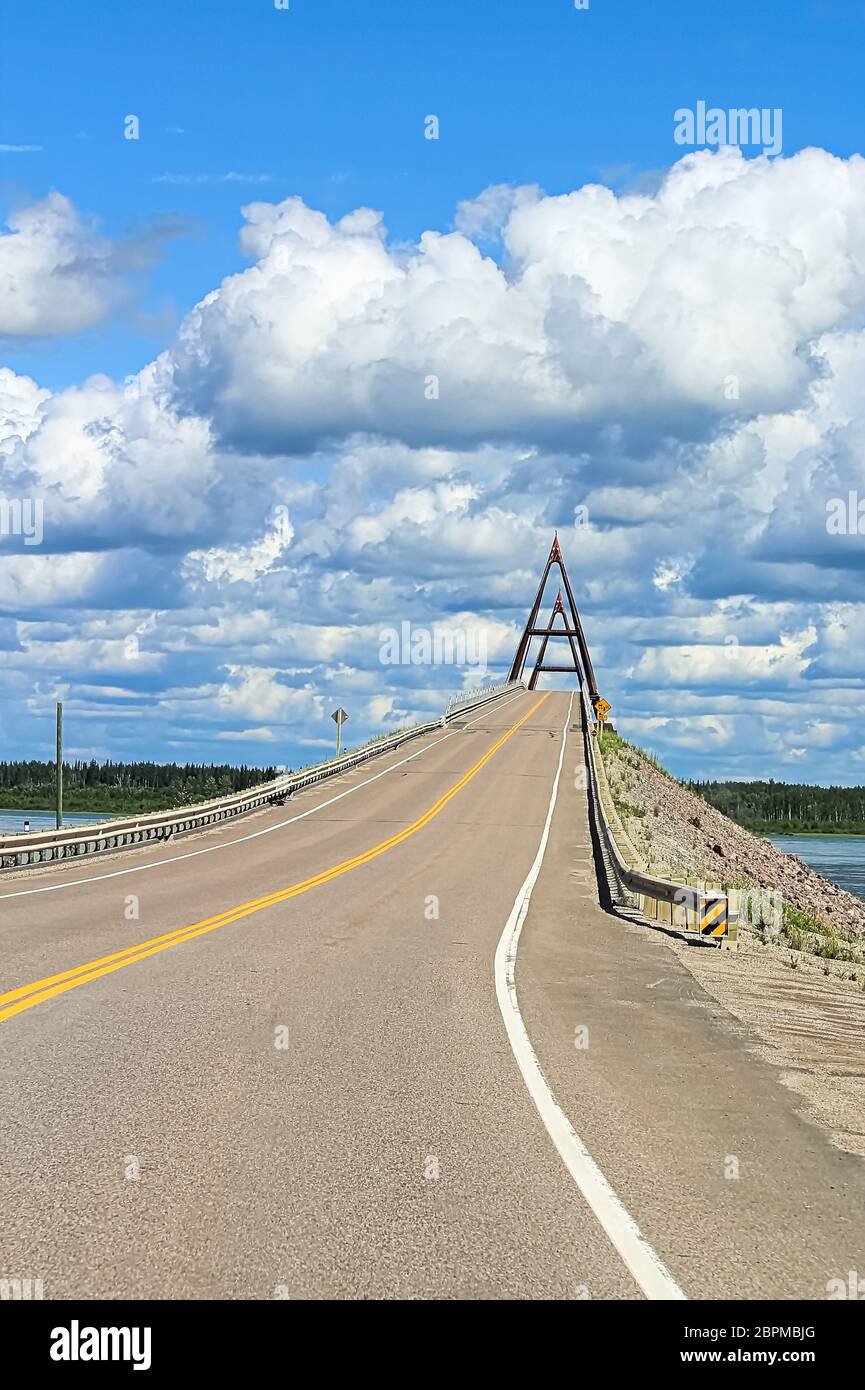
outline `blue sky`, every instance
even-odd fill
[[[863,559],[859,536],[826,538],[823,499],[861,484],[857,353],[862,326],[861,149],[865,2],[801,0],[783,6],[591,3],[580,11],[568,0],[405,3],[293,0],[284,12],[267,3],[6,3],[0,71],[0,212],[11,221],[0,257],[0,417],[7,411],[8,462],[0,496],[45,495],[47,532],[40,548],[0,536],[0,646],[8,655],[0,736],[9,753],[42,750],[51,698],[66,697],[72,747],[83,753],[302,762],[327,745],[330,704],[355,705],[355,736],[431,712],[472,670],[380,666],[377,622],[450,623],[485,634],[494,673],[502,667],[554,527],[560,525],[600,675],[625,732],[654,747],[678,772],[865,781],[865,738],[858,733]],[[697,104],[783,111],[783,156],[767,160],[755,146],[694,156],[673,141],[674,111]],[[416,409],[413,382],[442,377],[441,409]],[[357,208],[380,210],[385,225],[344,222]],[[567,196],[598,183],[614,203]],[[589,505],[590,529],[569,531],[579,504]],[[741,358],[741,397],[722,394]],[[308,284],[321,275],[331,323]],[[440,139],[423,139],[428,114],[440,120]],[[127,115],[141,122],[137,141],[123,138]],[[850,725],[825,717],[843,699]],[[386,283],[385,308],[369,289]]]
[[[865,114],[861,61],[865,30],[865,2],[796,0],[779,10],[744,0],[691,8],[684,24],[681,3],[596,0],[579,13],[569,0],[436,0],[436,4],[345,0],[292,0],[287,13],[262,0],[184,4],[153,0],[144,5],[46,0],[38,6],[7,0],[0,72],[0,144],[40,144],[40,152],[0,158],[0,195],[5,208],[59,188],[115,237],[167,222],[177,228],[138,305],[150,332],[134,316],[108,334],[9,353],[8,364],[54,388],[79,380],[86,371],[135,372],[169,340],[177,317],[243,262],[237,248],[238,206],[249,198],[297,195],[334,218],[360,204],[383,209],[393,238],[413,240],[426,228],[450,226],[457,203],[496,183],[539,184],[552,195],[598,179],[619,187],[673,162],[672,111],[701,97],[716,107],[783,107],[786,153],[814,143],[846,156],[857,148]],[[267,178],[267,183],[165,184],[158,179],[233,173]],[[419,118],[434,110],[442,119],[443,139],[418,145]],[[122,117],[133,111],[142,120],[139,142],[123,140]]]

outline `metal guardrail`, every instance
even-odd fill
[[[602,854],[615,895],[620,903],[637,907],[647,917],[678,931],[717,942],[722,947],[737,948],[737,920],[726,894],[703,891],[690,885],[657,877],[636,868],[624,855],[617,840],[626,846],[636,860],[636,854],[616,812],[592,727],[592,718],[587,689],[583,683],[581,693],[586,763],[590,794],[592,798]],[[612,828],[615,820],[617,831]]]
[[[525,689],[525,683],[519,680],[496,687],[455,708],[450,708],[439,718],[367,745],[338,759],[333,759],[294,774],[286,774],[249,790],[178,810],[158,812],[67,830],[49,830],[26,832],[0,838],[0,871],[120,850],[136,845],[165,840],[242,815],[266,805],[280,804],[297,791],[353,768],[408,741],[447,725],[448,721],[487,704],[511,690]]]

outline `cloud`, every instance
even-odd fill
[[[272,181],[273,176],[269,174],[251,174],[234,171],[229,171],[222,173],[204,173],[192,174],[164,173],[153,177],[152,182],[179,185],[198,185],[231,183],[264,184]],[[184,131],[177,130],[172,133],[182,134]]]
[[[0,697],[23,748],[60,682],[107,752],[135,749],[144,716],[163,747],[206,758],[218,737],[248,760],[271,735],[295,766],[304,748],[331,746],[330,709],[345,705],[356,741],[405,719],[434,717],[450,694],[476,681],[476,663],[383,662],[381,629],[457,630],[465,653],[484,651],[492,676],[506,671],[555,528],[559,531],[602,687],[624,732],[648,742],[679,771],[718,776],[760,773],[855,781],[865,707],[865,537],[827,532],[826,499],[865,491],[865,162],[814,150],[768,162],[729,150],[688,155],[651,191],[621,194],[593,184],[561,196],[497,185],[459,207],[453,232],[427,231],[413,247],[390,242],[382,216],[363,207],[333,222],[295,198],[246,206],[240,242],[250,266],[220,283],[186,316],[171,347],[123,384],[98,374],[58,394],[0,369],[0,496],[44,499],[44,543],[32,554],[14,534],[0,536]],[[31,321],[51,322],[58,283],[70,281],[71,323],[109,312],[124,284],[117,256],[63,198],[0,239],[0,268],[12,240]],[[121,702],[93,691],[129,691]]]
[[[307,688],[291,688],[282,682],[276,670],[259,667],[239,667],[228,665],[228,678],[220,687],[216,694],[216,703],[221,714],[234,718],[241,713],[285,722],[290,713],[305,709],[308,714],[317,710],[320,718],[322,713],[321,697],[315,695]]]
[[[250,582],[269,572],[291,542],[294,530],[286,518],[278,522],[260,539],[248,545],[231,548],[215,547],[206,551],[191,551],[186,565],[186,573],[193,573],[196,566],[200,567],[205,580],[209,582],[225,579],[232,583],[242,580]]]
[[[274,742],[275,734],[273,730],[265,726],[239,730],[222,730],[216,734],[216,739],[224,741],[249,742],[253,743],[268,742]]]
[[[174,224],[165,224],[128,238],[112,242],[81,216],[66,197],[53,192],[43,200],[9,214],[6,233],[0,233],[0,336],[12,339],[54,337],[96,327],[133,299],[128,274],[148,269],[159,254],[161,241],[178,231]]]
[[[781,635],[779,641],[772,645],[748,646],[735,642],[719,647],[683,644],[675,647],[654,646],[644,651],[632,674],[634,681],[656,687],[684,686],[692,690],[707,685],[717,689],[734,690],[742,686],[758,686],[762,691],[775,684],[787,687],[808,669],[807,652],[817,637],[813,628],[801,633]]]
[[[18,375],[8,368],[0,367],[0,453],[11,455],[40,424],[40,407],[50,399],[51,393],[41,388],[30,378]]]
[[[500,240],[515,209],[524,205],[538,202],[543,195],[541,190],[536,186],[515,187],[507,184],[490,185],[476,198],[460,202],[455,219],[455,229],[466,237],[475,240]]]
[[[27,144],[0,144],[0,153],[24,153],[41,152],[43,149],[43,145]]]
[[[388,247],[381,217],[365,208],[332,223],[297,199],[248,205],[241,245],[256,265],[225,282],[191,314],[172,353],[175,391],[184,408],[207,411],[222,438],[242,447],[307,449],[356,431],[383,434],[415,446],[514,440],[559,447],[602,447],[614,422],[644,451],[671,433],[686,439],[708,438],[724,419],[795,408],[821,370],[806,350],[824,331],[850,324],[865,303],[865,161],[809,150],[788,160],[745,160],[736,149],[690,154],[671,170],[655,197],[616,194],[595,184],[559,197],[497,188],[461,209],[457,225],[478,229],[502,218],[503,265],[488,258],[466,234],[425,232],[416,247]]]

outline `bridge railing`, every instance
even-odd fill
[[[693,934],[728,948],[737,947],[737,920],[727,894],[706,891],[693,885],[655,876],[637,867],[638,855],[617,812],[597,743],[599,734],[593,733],[593,718],[587,686],[583,682],[581,692],[588,789],[603,858],[612,895],[619,904],[635,907],[645,916],[678,932]]]
[[[245,791],[184,808],[146,814],[68,829],[31,831],[0,837],[0,872],[56,861],[118,851],[135,845],[169,840],[180,834],[203,829],[268,805],[279,804],[298,791],[354,768],[413,739],[447,725],[450,720],[485,706],[510,691],[525,689],[524,681],[506,683],[473,693],[470,701],[449,708],[439,719],[418,725],[293,774],[289,773]]]
[[[495,685],[487,687],[480,686],[470,691],[459,692],[452,697],[447,708],[445,718],[451,718],[464,711],[467,707],[475,705],[479,702],[516,689],[525,688],[525,682],[519,681],[503,680]]]

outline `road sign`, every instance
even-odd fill
[[[602,723],[605,722],[607,715],[612,707],[609,702],[602,698],[598,698],[595,704],[595,709],[598,720]]]
[[[332,718],[335,722],[337,726],[336,749],[336,756],[339,758],[341,742],[341,729],[343,724],[349,717],[347,713],[342,707],[338,707],[332,714]]]

